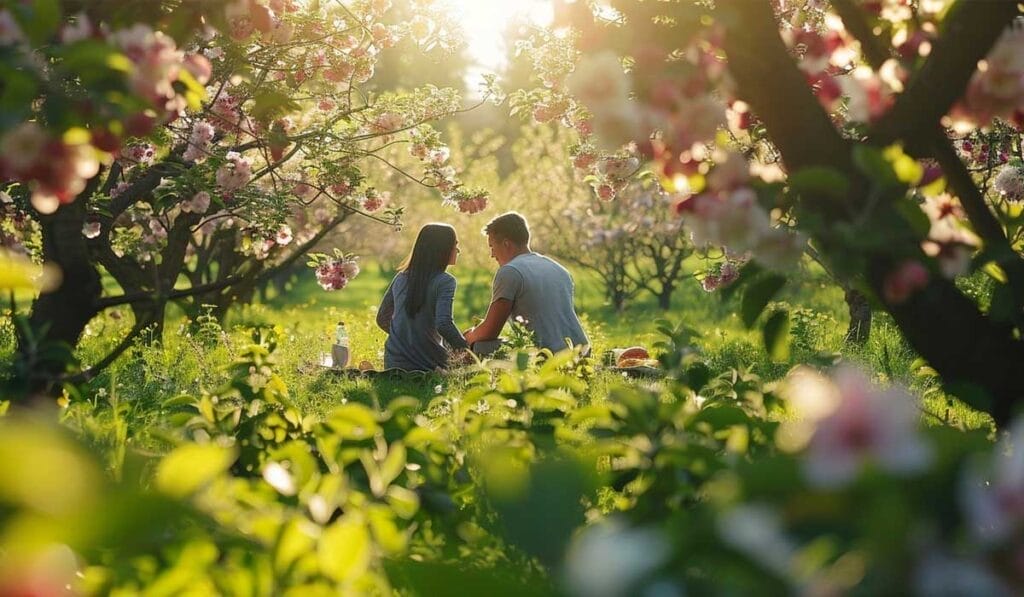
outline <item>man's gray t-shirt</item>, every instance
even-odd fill
[[[570,274],[564,267],[548,257],[532,252],[519,255],[498,269],[493,282],[492,301],[504,298],[513,302],[511,318],[521,317],[527,321],[527,328],[533,332],[538,346],[556,352],[567,348],[567,339],[574,345],[590,344],[573,307],[574,284]]]

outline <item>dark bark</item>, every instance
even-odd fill
[[[55,291],[41,295],[34,303],[29,320],[29,324],[36,343],[21,337],[19,344],[20,358],[34,364],[31,371],[26,372],[30,378],[24,382],[30,396],[48,391],[55,379],[64,373],[67,365],[56,360],[40,359],[29,353],[34,350],[38,342],[59,342],[75,347],[87,323],[98,313],[95,302],[102,292],[99,274],[89,259],[82,230],[86,215],[84,202],[77,201],[61,207],[53,214],[39,217],[42,230],[44,260],[60,268],[62,278],[59,286]]]
[[[872,321],[872,312],[868,297],[858,290],[850,288],[845,291],[845,301],[847,305],[850,319],[847,331],[844,338],[846,343],[862,346],[869,340]]]
[[[850,221],[843,214],[857,213],[871,184],[852,164],[851,145],[838,134],[817,102],[781,40],[769,4],[734,0],[719,5],[730,31],[742,33],[726,35],[726,49],[731,71],[737,81],[740,97],[748,101],[768,131],[790,173],[811,166],[825,166],[842,172],[852,183],[850,194],[837,204],[821,197],[803,197],[802,209],[829,222]],[[1024,358],[1024,344],[1014,338],[1011,327],[988,319],[950,281],[933,274],[926,287],[901,304],[885,304],[910,344],[954,387],[973,386],[983,392],[960,392],[961,397],[974,407],[988,411],[999,425],[1004,425],[1024,398],[1024,377],[1016,373]],[[918,98],[920,105],[908,106],[903,98],[897,102],[898,113],[908,118],[897,122],[893,115],[889,138],[906,140],[930,133],[956,97],[946,89],[933,89],[931,73],[940,68],[959,68],[959,72],[943,72],[943,77],[965,82],[975,66],[945,51],[948,66],[929,60],[929,66],[914,79],[927,82],[928,93],[910,88],[905,95]],[[894,268],[893,255],[918,255],[925,262],[912,234],[895,238],[890,246],[863,255],[867,264],[865,276],[877,296],[883,296],[884,278]],[[958,36],[966,35],[964,22],[991,29],[983,35],[975,32],[971,52],[983,56],[989,47],[977,47],[983,38],[991,45],[1005,24],[1001,11],[988,21],[962,5],[994,5],[998,3],[960,2],[947,18],[946,29]],[[845,250],[831,238],[827,229],[810,230],[826,258]],[[884,201],[876,218],[900,218]]]
[[[657,296],[659,308],[664,311],[671,309],[671,297],[675,288],[666,285]]]

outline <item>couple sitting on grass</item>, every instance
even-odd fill
[[[453,321],[453,306],[457,279],[445,270],[455,264],[460,251],[454,227],[444,224],[428,224],[421,229],[411,253],[399,268],[399,272],[387,289],[377,313],[377,323],[388,335],[385,345],[384,367],[418,371],[431,371],[464,361],[465,351],[472,350],[482,354],[493,352],[500,344],[499,335],[509,317],[525,319],[538,347],[557,352],[573,346],[590,344],[573,307],[574,284],[568,271],[554,260],[531,251],[529,245],[530,235],[526,220],[518,213],[510,212],[493,219],[484,229],[492,256],[500,266],[494,277],[491,302],[484,321],[462,334]]]

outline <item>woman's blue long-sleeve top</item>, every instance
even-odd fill
[[[406,310],[408,275],[403,272],[397,275],[386,290],[377,314],[376,322],[388,335],[385,345],[384,367],[411,370],[428,371],[447,366],[451,349],[468,348],[468,344],[453,320],[453,303],[457,284],[455,277],[446,272],[438,272],[429,282],[425,301],[415,316],[410,317]]]

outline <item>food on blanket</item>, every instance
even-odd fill
[[[648,352],[645,348],[639,346],[636,346],[628,348],[618,355],[617,362],[618,367],[638,366],[636,363],[632,364],[624,364],[628,361],[645,361],[650,359],[650,356]]]
[[[372,362],[365,360],[361,360],[357,368],[361,371],[369,371],[374,369]]]
[[[628,358],[624,359],[620,358],[617,364],[618,368],[624,368],[645,366],[649,366],[652,362],[651,359],[635,358]]]

